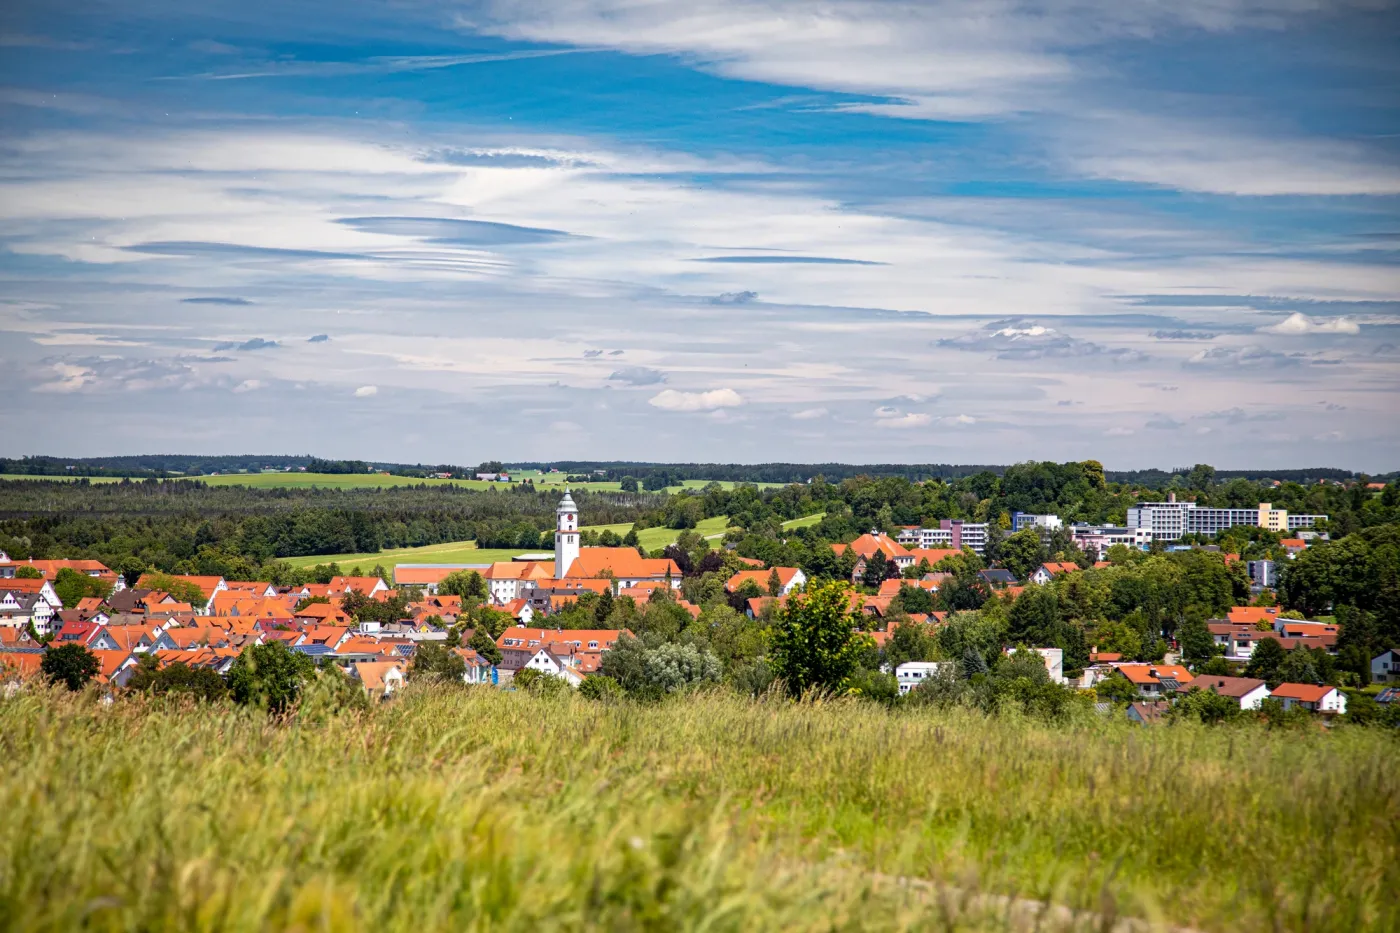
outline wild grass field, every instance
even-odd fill
[[[646,706],[481,689],[414,690],[366,713],[324,713],[271,721],[252,709],[183,706],[27,691],[0,699],[0,776],[8,808],[0,827],[0,925],[9,930],[356,930],[416,933],[443,930],[1063,930],[1066,914],[1032,915],[1045,903],[1083,910],[1078,930],[1170,929],[1355,931],[1400,929],[1399,772],[1395,737],[1373,730],[1278,732],[1181,726],[1145,729],[1099,719],[1057,728],[1012,718],[885,708],[852,700],[796,704],[713,692]]]

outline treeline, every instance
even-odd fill
[[[385,549],[476,539],[480,546],[534,548],[551,540],[558,494],[525,486],[505,491],[476,491],[447,486],[396,487],[381,489],[265,489],[245,487],[211,487],[197,482],[47,483],[0,481],[0,548],[15,558],[94,558],[119,571],[159,570],[173,572],[234,574],[216,568],[258,566],[278,558],[347,553],[370,553]],[[575,495],[584,524],[608,524],[632,521],[661,497],[578,491]]]
[[[558,461],[554,462],[521,462],[510,464],[511,469],[554,469],[573,474],[590,474],[601,470],[608,481],[619,481],[632,476],[645,486],[649,477],[664,477],[668,482],[646,488],[660,488],[687,480],[713,480],[729,482],[775,483],[804,483],[819,476],[831,482],[862,476],[878,478],[901,478],[916,482],[932,479],[951,481],[987,473],[1000,477],[1020,465],[785,463],[741,464],[699,463],[660,463],[625,461]],[[1244,479],[1255,483],[1288,482],[1306,484],[1327,481],[1349,482],[1363,479],[1364,474],[1337,468],[1312,468],[1306,469],[1217,471],[1217,480]],[[1176,482],[1179,486],[1190,472],[1187,467],[1173,470],[1105,471],[1106,481],[1152,489],[1164,489]],[[1378,478],[1394,477],[1395,472]]]

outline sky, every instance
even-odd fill
[[[1337,466],[1379,473],[1400,468],[1400,12],[1391,0],[1063,0],[763,0],[460,0],[201,0],[13,0],[0,15],[0,454],[288,453],[420,463],[583,459],[992,463],[1097,458],[1113,470],[1211,463],[1220,468]]]

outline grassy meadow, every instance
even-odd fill
[[[299,568],[334,562],[346,570],[358,566],[367,571],[378,564],[390,571],[399,564],[469,564],[511,560],[519,554],[552,551],[552,545],[530,551],[519,549],[478,549],[472,541],[457,541],[411,548],[389,549],[374,553],[327,555],[285,558],[286,562]],[[676,541],[681,532],[666,528],[649,528],[638,533],[640,543],[649,550],[663,547]],[[697,526],[696,531],[712,539],[710,544],[717,547],[727,525],[727,518],[722,516],[703,520]],[[624,536],[631,527],[631,522],[609,525],[588,526],[586,530],[601,531],[608,529]]]
[[[1080,930],[1176,928],[1255,931],[1400,929],[1399,778],[1394,737],[1373,730],[1274,732],[1181,726],[1145,729],[1099,720],[1056,728],[1011,718],[884,708],[849,700],[801,704],[743,700],[719,691],[650,706],[461,688],[415,691],[368,712],[309,715],[270,722],[256,711],[125,698],[105,708],[92,697],[28,691],[0,699],[0,772],[9,812],[0,825],[0,924],[7,930],[391,931],[484,930],[1064,930],[1072,913],[1032,916],[1043,902],[1077,909]]]
[[[335,562],[346,572],[357,566],[366,572],[378,565],[390,571],[399,564],[480,564],[511,560],[519,554],[541,552],[549,549],[537,549],[533,552],[520,549],[478,549],[473,541],[458,541],[410,548],[388,549],[373,553],[324,555],[284,558],[285,562],[297,567],[307,567]]]

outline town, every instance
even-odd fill
[[[297,574],[186,573],[127,565],[121,573],[91,556],[0,556],[0,676],[10,692],[41,679],[99,691],[107,701],[152,690],[220,696],[275,654],[292,658],[303,680],[316,670],[340,676],[374,702],[388,702],[414,681],[537,691],[572,687],[591,697],[657,696],[726,683],[740,691],[823,689],[893,704],[999,705],[1009,696],[1054,718],[1077,704],[1146,725],[1188,716],[1208,721],[1312,717],[1317,723],[1399,721],[1400,658],[1392,623],[1368,603],[1329,591],[1325,605],[1308,582],[1310,567],[1341,546],[1331,530],[1357,521],[1356,506],[1374,519],[1397,512],[1396,483],[1332,483],[1354,514],[1295,513],[1266,501],[1247,507],[1215,507],[1186,487],[1125,505],[1121,525],[1068,520],[1057,513],[1008,510],[989,520],[947,519],[897,525],[893,506],[910,496],[954,493],[955,486],[853,478],[835,485],[819,480],[774,488],[709,486],[656,496],[657,515],[679,517],[673,543],[648,551],[636,537],[587,528],[570,488],[559,486],[552,511],[553,552],[527,552],[488,562],[396,563],[391,571],[319,565]],[[791,660],[803,643],[834,636],[817,630],[816,605],[835,599],[841,662],[817,675]],[[762,512],[786,501],[823,512],[777,524],[751,515],[717,541],[684,529],[709,512]],[[1093,463],[1015,467],[997,483],[1011,487],[1023,469],[1054,469],[1074,483],[1105,484]],[[832,522],[847,500],[867,497],[884,484],[871,527]],[[1019,679],[1039,685],[1030,701],[1013,689]]]

